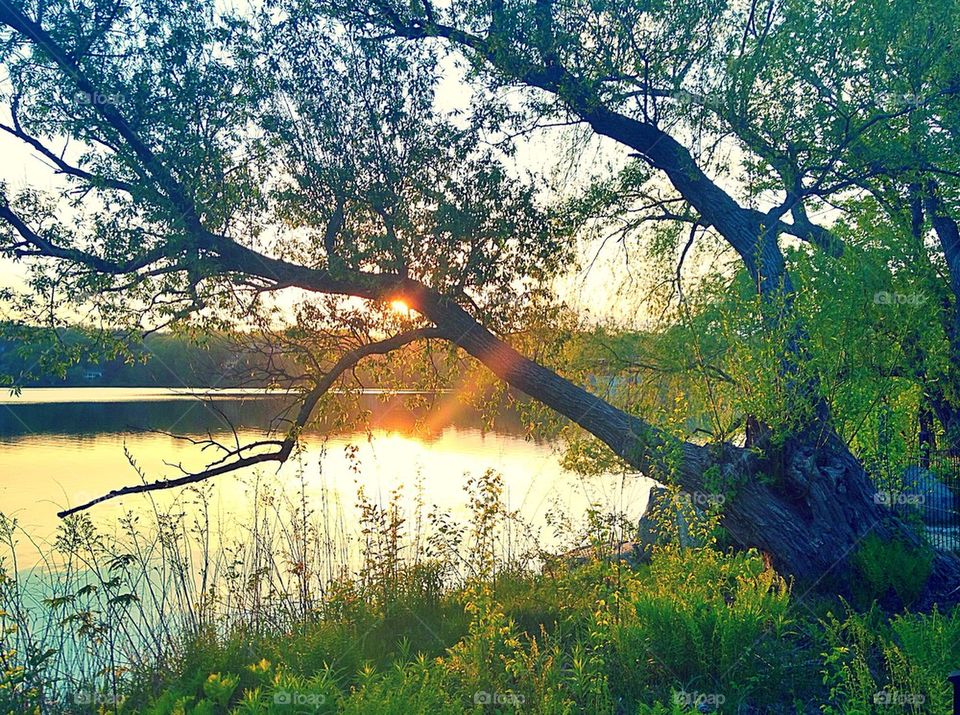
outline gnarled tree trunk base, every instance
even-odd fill
[[[863,467],[836,435],[827,432],[821,439],[796,438],[774,450],[766,449],[766,459],[742,453],[735,465],[727,463],[727,469],[746,470],[739,476],[741,485],[727,500],[721,522],[737,544],[761,550],[768,555],[778,571],[793,578],[801,594],[814,590],[849,596],[854,590],[858,576],[852,559],[871,533],[887,542],[899,540],[914,548],[923,548],[924,539],[877,498],[877,490]],[[952,553],[934,552],[929,578],[923,591],[912,607],[927,609],[937,603],[943,609],[960,603],[960,557]]]

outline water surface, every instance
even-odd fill
[[[218,391],[211,400],[199,400],[191,391],[160,388],[89,388],[26,388],[20,396],[0,396],[0,511],[14,518],[42,544],[53,536],[59,523],[56,512],[142,479],[130,462],[131,458],[149,481],[182,475],[178,465],[192,472],[207,464],[213,453],[173,434],[197,440],[212,437],[225,443],[260,439],[288,402],[284,397],[242,390]],[[492,469],[503,474],[508,505],[541,529],[548,509],[559,509],[580,518],[592,502],[638,515],[645,504],[649,481],[615,474],[586,480],[561,468],[559,445],[528,439],[514,416],[503,414],[485,431],[481,417],[450,394],[432,395],[420,408],[410,408],[405,399],[373,393],[362,396],[360,407],[370,412],[370,429],[342,432],[323,421],[305,435],[301,465],[310,498],[320,499],[323,488],[332,489],[343,504],[348,525],[356,525],[352,504],[360,486],[371,500],[385,502],[392,491],[401,489],[405,505],[412,509],[416,481],[421,481],[424,502],[464,517],[466,479]],[[219,476],[212,482],[212,508],[226,523],[249,508],[251,485],[256,475],[271,479],[292,498],[300,489],[296,463]],[[189,508],[190,498],[180,489],[147,495],[133,495],[95,506],[89,513],[97,522],[109,522],[127,511],[148,510],[153,498],[163,509],[176,503]],[[26,564],[33,559],[29,545],[21,544],[18,555]]]

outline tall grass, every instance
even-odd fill
[[[12,519],[0,514],[0,616],[4,678],[0,685],[0,706],[28,710],[34,706],[54,710],[84,696],[110,703],[120,702],[135,681],[161,682],[169,665],[185,662],[195,644],[242,639],[251,643],[319,621],[331,626],[331,632],[351,633],[349,651],[358,651],[356,662],[382,651],[382,643],[397,627],[421,649],[440,651],[465,627],[464,609],[447,598],[451,589],[507,571],[526,571],[536,558],[529,529],[502,503],[502,477],[491,472],[467,481],[467,497],[477,517],[469,524],[458,524],[448,513],[427,509],[419,481],[412,519],[401,513],[401,494],[393,493],[386,504],[375,503],[359,488],[355,500],[360,523],[348,529],[338,493],[323,487],[317,504],[308,496],[307,481],[323,479],[299,465],[299,487],[293,494],[257,477],[247,484],[249,511],[244,514],[214,514],[210,485],[185,489],[175,508],[162,509],[156,504],[103,526],[84,514],[64,521],[52,543],[37,543]],[[38,559],[25,569],[17,562],[17,554],[28,551]],[[309,644],[303,644],[304,666],[311,665]]]
[[[12,519],[0,518],[0,633],[0,712],[292,713],[297,712],[400,713],[519,712],[555,713],[808,712],[875,712],[896,704],[900,712],[938,712],[949,697],[944,675],[960,662],[960,613],[886,617],[876,610],[855,611],[840,601],[811,607],[754,553],[725,553],[710,545],[682,550],[668,537],[646,565],[617,557],[637,525],[601,503],[579,516],[554,512],[550,523],[561,548],[544,549],[535,530],[505,503],[503,478],[492,471],[465,481],[466,520],[428,506],[421,485],[415,479],[412,511],[398,491],[379,502],[358,488],[353,523],[331,489],[311,498],[307,486],[323,480],[301,464],[298,488],[283,490],[259,476],[250,481],[247,513],[221,515],[212,504],[209,486],[184,491],[178,509],[153,507],[102,525],[84,515],[64,522],[53,544],[34,544],[44,557],[28,569],[15,561],[29,537]]]

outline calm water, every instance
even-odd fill
[[[282,398],[239,391],[220,392],[214,402],[203,402],[187,392],[160,388],[26,388],[20,396],[0,395],[0,511],[14,518],[42,544],[56,532],[56,511],[140,480],[124,453],[125,448],[150,480],[181,475],[174,464],[194,471],[203,466],[211,454],[163,432],[199,437],[211,434],[229,443],[233,438],[232,425],[242,440],[258,439],[285,404]],[[431,395],[427,406],[411,410],[403,398],[369,394],[361,398],[363,408],[371,412],[371,430],[346,434],[320,425],[305,436],[305,462],[311,495],[318,498],[324,486],[338,495],[347,513],[346,524],[356,523],[348,515],[359,485],[371,499],[385,501],[392,490],[402,487],[406,502],[412,506],[415,480],[422,479],[424,502],[463,516],[466,478],[492,468],[503,474],[509,504],[535,525],[542,527],[547,510],[559,508],[578,519],[592,502],[638,515],[645,504],[649,481],[613,475],[585,480],[562,469],[556,445],[526,439],[510,415],[499,417],[492,430],[483,431],[481,420],[452,395]],[[247,510],[253,473],[217,476],[213,488],[213,506],[219,515],[242,514]],[[136,495],[98,505],[89,512],[97,522],[107,522],[123,512],[148,508],[148,496]],[[292,497],[299,489],[294,464],[260,467]],[[156,497],[161,506],[188,501],[181,490],[169,490]],[[18,554],[24,564],[32,561],[30,546],[22,544]],[[549,543],[548,529],[543,529],[544,543]]]

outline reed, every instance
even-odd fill
[[[503,477],[491,471],[465,481],[465,519],[429,506],[420,481],[412,479],[412,510],[399,490],[380,500],[358,488],[352,520],[322,472],[301,462],[295,490],[256,474],[245,483],[247,512],[222,515],[212,502],[210,487],[187,488],[173,507],[151,506],[104,524],[84,515],[65,521],[52,543],[36,543],[12,518],[0,517],[0,668],[0,712],[235,713],[349,712],[363,713],[526,712],[548,713],[813,712],[937,712],[949,694],[943,676],[960,661],[960,612],[886,615],[871,606],[857,611],[840,600],[811,602],[798,595],[754,553],[725,553],[712,543],[682,550],[668,541],[657,547],[650,565],[621,560],[618,545],[634,537],[636,525],[601,500],[583,516],[551,510],[551,546],[506,503]],[[27,545],[40,556],[29,568],[16,561]]]

